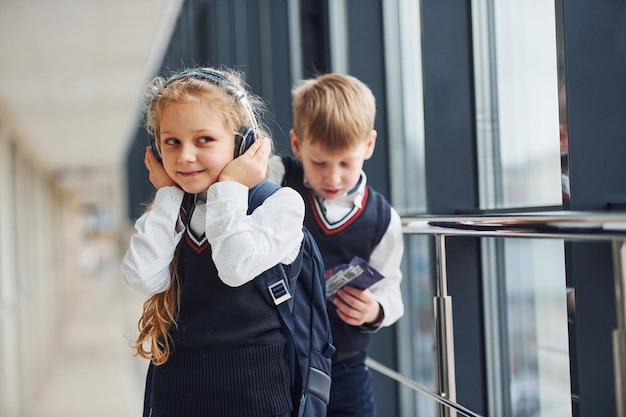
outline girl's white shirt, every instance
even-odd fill
[[[221,280],[227,285],[234,287],[240,286],[250,281],[263,272],[279,263],[290,264],[295,260],[299,252],[303,237],[304,202],[299,194],[291,188],[283,187],[266,199],[252,214],[248,215],[248,187],[235,182],[217,182],[208,189],[205,202],[198,200],[189,225],[196,235],[200,236],[204,233],[211,247],[212,257]],[[179,213],[184,193],[179,187],[169,186],[160,188],[157,192],[151,210],[143,214],[135,223],[136,232],[131,237],[129,247],[123,259],[121,268],[123,277],[131,287],[147,295],[163,292],[169,287],[171,280],[170,264],[174,256],[175,250],[186,230],[180,221]]]

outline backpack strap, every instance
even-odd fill
[[[263,203],[265,199],[274,194],[277,190],[281,188],[280,186],[271,182],[267,181],[263,181],[257,185],[249,190],[248,201],[248,214],[252,213],[255,209]]]
[[[254,284],[258,290],[270,304],[274,304],[278,311],[283,326],[287,331],[287,355],[288,361],[291,371],[291,379],[292,383],[298,380],[297,376],[299,372],[298,360],[296,356],[296,345],[295,336],[296,328],[294,318],[292,313],[293,305],[293,298],[290,290],[285,284],[287,278],[284,272],[280,271],[274,273],[266,272],[254,280]],[[286,291],[286,296],[279,297],[275,297],[274,292],[277,288],[281,288],[281,291]],[[271,269],[282,268],[278,265]],[[279,303],[277,300],[283,299]]]
[[[288,311],[290,314],[293,309],[292,289],[296,279],[300,271],[302,260],[302,255],[301,251],[295,261],[290,265],[279,264],[270,270],[274,270],[277,268],[284,270],[284,274],[278,273],[271,274],[267,273],[262,274],[265,288],[262,292],[266,297],[268,293],[272,304],[279,306],[288,300]],[[266,180],[249,190],[248,205],[248,214],[250,214],[270,196],[282,187]]]
[[[298,413],[307,393],[314,393],[324,405],[319,410],[312,406],[308,406],[309,410],[306,415],[325,415],[330,392],[330,360],[335,350],[332,344],[329,320],[315,325],[324,328],[329,338],[319,353],[320,357],[311,362],[311,358],[307,357],[302,363],[298,355],[297,332],[304,329],[298,330],[293,313],[294,303],[294,297],[297,281],[306,262],[307,268],[306,273],[316,277],[324,277],[324,267],[321,260],[321,256],[313,238],[307,229],[303,226],[303,238],[297,258],[290,265],[278,264],[254,279],[254,285],[268,303],[276,306],[283,326],[286,331],[287,355],[291,373],[294,413]],[[275,184],[267,182],[263,182],[250,190],[248,214],[252,212],[268,197],[281,187]],[[325,312],[325,292],[320,283],[319,279],[312,279],[305,284],[312,287],[305,290],[312,297],[323,302],[323,308]],[[308,328],[305,333],[310,334]]]
[[[300,271],[302,260],[302,249],[295,260],[291,265],[279,264],[257,277],[253,282],[258,291],[267,302],[276,306],[282,323],[287,330],[287,357],[291,373],[292,384],[301,378],[296,353],[295,330],[295,322],[292,314],[293,308],[293,298],[291,294]],[[248,214],[252,213],[268,197],[282,187],[266,180],[249,190],[248,205]],[[295,389],[293,385],[292,391],[300,391]]]

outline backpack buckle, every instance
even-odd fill
[[[288,287],[284,279],[282,279],[268,286],[268,289],[273,300],[276,306],[291,298]]]

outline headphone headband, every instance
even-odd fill
[[[233,82],[223,74],[214,70],[203,68],[196,68],[185,70],[175,75],[167,81],[167,85],[174,81],[187,78],[194,78],[210,82],[226,89],[226,91],[238,100],[243,106],[254,129],[258,129],[258,124],[247,99],[243,91]]]

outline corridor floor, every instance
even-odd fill
[[[60,333],[57,358],[50,367],[41,391],[31,402],[26,413],[27,417],[124,417],[140,416],[142,400],[146,361],[133,356],[133,351],[129,346],[131,339],[136,336],[136,324],[141,308],[142,299],[124,284],[122,280],[109,279],[98,277],[89,277],[77,283],[66,307],[66,320]]]

